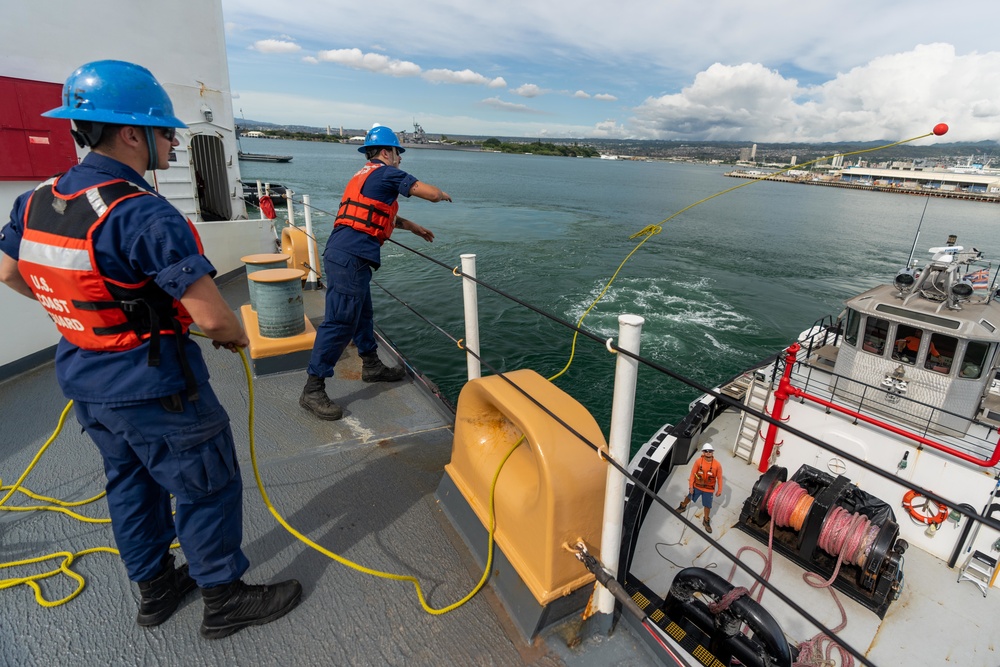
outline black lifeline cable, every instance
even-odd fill
[[[751,414],[829,452],[839,456],[885,479],[894,479],[893,476],[874,465],[798,429],[773,418],[769,415],[754,408],[749,407],[729,396],[700,384],[655,362],[618,347],[614,342],[609,347],[673,379],[683,383],[701,392],[712,396],[729,406]],[[497,294],[541,315],[604,346],[608,346],[605,339],[556,316],[546,312],[489,284],[394,240],[389,240],[421,257],[446,269],[455,276],[470,280]],[[919,494],[949,507],[957,508],[958,504],[919,486],[909,485]],[[996,530],[1000,530],[1000,520],[958,510],[969,518]],[[458,341],[449,335],[454,342]]]

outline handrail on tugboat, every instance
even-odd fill
[[[804,399],[872,425],[944,453],[985,468],[991,468],[1000,463],[1000,440],[996,443],[991,458],[981,459],[954,448],[893,425],[879,419],[868,416],[855,409],[845,407],[809,393],[793,385],[790,380],[798,352],[802,349],[800,343],[794,343],[785,350],[787,355],[784,372],[774,393],[775,401],[772,416],[779,421],[782,417],[784,403],[790,397]],[[761,459],[759,471],[763,473],[770,464],[778,429],[772,422],[765,437],[765,444]]]

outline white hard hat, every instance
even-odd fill
[[[714,453],[714,448],[712,444],[710,443],[705,443],[702,448],[702,451],[713,451]]]

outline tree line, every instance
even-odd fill
[[[483,142],[482,147],[486,150],[491,150],[506,153],[514,153],[561,156],[570,157],[596,157],[600,154],[596,149],[576,143],[568,144],[562,144],[544,143],[539,140],[531,143],[515,143],[503,142],[496,138],[490,138]]]

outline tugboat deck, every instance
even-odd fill
[[[986,667],[998,664],[993,618],[1000,614],[1000,604],[994,590],[985,595],[971,581],[958,582],[959,570],[969,555],[963,552],[954,569],[949,569],[947,563],[917,548],[909,548],[904,555],[904,585],[900,598],[890,605],[884,619],[840,592],[836,593],[847,614],[848,624],[836,633],[876,665],[938,665],[955,664]],[[728,558],[658,505],[654,504],[642,526],[631,573],[663,599],[677,572],[686,567],[708,568],[725,579],[733,568]],[[701,438],[715,443],[716,458],[723,465],[724,494],[716,499],[711,515],[714,538],[733,555],[746,546],[767,554],[767,546],[736,527],[744,503],[760,476],[756,466],[733,456],[730,443],[735,442],[741,415],[729,409],[713,420]],[[841,614],[829,591],[808,586],[803,580],[804,569],[775,551],[769,581],[832,631],[841,624]],[[760,603],[774,616],[792,645],[814,637],[819,632],[770,591],[765,591]],[[659,494],[671,507],[676,507],[687,490],[690,465],[675,468]],[[745,551],[740,558],[759,574],[764,566],[764,556]],[[745,572],[737,569],[731,580],[734,585],[749,588],[756,582]],[[948,521],[942,527],[937,539],[952,540],[958,535],[957,524]],[[701,529],[702,505],[689,505],[686,517]],[[903,510],[895,509],[899,521],[910,521]],[[941,631],[940,619],[948,619],[947,631]]]

